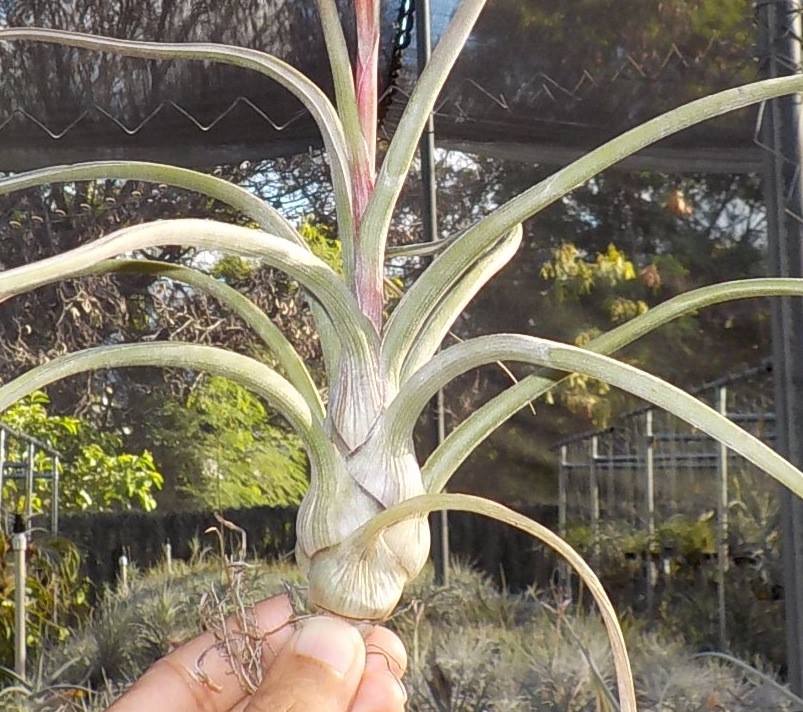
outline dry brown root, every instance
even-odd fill
[[[224,579],[222,587],[213,586],[202,596],[199,606],[199,614],[202,627],[213,634],[215,642],[197,658],[193,672],[196,678],[213,691],[221,691],[221,685],[204,671],[204,659],[214,650],[227,660],[245,694],[253,694],[261,684],[264,672],[263,655],[270,636],[288,626],[293,627],[313,614],[308,610],[304,588],[285,582],[284,589],[294,613],[284,624],[272,630],[264,630],[257,624],[253,604],[245,593],[244,575],[249,565],[246,560],[247,548],[246,531],[215,513],[217,526],[208,528],[205,533],[215,533],[218,538]],[[385,661],[389,670],[393,671],[392,662],[399,669],[400,663],[385,650],[376,644],[368,644],[366,650],[367,655],[380,655]],[[373,623],[357,624],[364,636],[372,629]],[[233,539],[226,536],[227,532],[234,534],[235,545],[230,547],[226,544]]]
[[[245,594],[244,575],[249,565],[246,560],[247,546],[246,531],[215,513],[218,526],[207,529],[206,533],[213,533],[218,536],[224,579],[222,588],[213,586],[202,596],[199,606],[199,615],[202,627],[213,634],[216,642],[204,651],[196,661],[194,673],[197,679],[213,690],[220,690],[221,686],[204,671],[204,661],[209,652],[216,651],[228,662],[242,689],[248,694],[253,694],[261,683],[264,669],[263,662],[263,653],[268,636],[288,626],[293,626],[307,615],[302,607],[303,599],[295,586],[284,584],[295,614],[277,629],[267,631],[259,627],[255,618],[253,604]],[[234,533],[237,542],[229,554],[226,532]]]

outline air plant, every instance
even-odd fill
[[[336,105],[303,74],[274,56],[251,49],[207,43],[158,43],[124,40],[49,29],[11,28],[0,30],[0,40],[46,42],[156,60],[201,60],[234,65],[266,75],[299,97],[318,124],[328,156],[344,262],[342,276],[311,253],[293,226],[272,207],[240,188],[212,176],[173,166],[138,162],[93,162],[38,170],[0,179],[0,194],[55,182],[106,178],[148,180],[196,191],[237,208],[261,227],[254,229],[198,219],[164,220],[123,229],[55,257],[0,273],[0,301],[44,284],[88,274],[134,271],[166,276],[210,293],[254,328],[276,359],[276,369],[249,357],[214,347],[173,342],[100,346],[53,359],[0,387],[0,409],[56,380],[88,370],[142,366],[184,368],[228,377],[262,395],[303,438],[311,464],[311,484],[298,513],[296,557],[309,582],[309,605],[349,619],[382,620],[393,611],[405,585],[419,572],[430,552],[426,513],[440,509],[463,510],[493,517],[528,532],[565,556],[591,591],[601,611],[612,646],[622,711],[636,711],[632,677],[619,623],[599,579],[575,551],[548,529],[488,499],[442,492],[455,470],[502,422],[555,385],[553,380],[535,372],[489,401],[460,424],[422,465],[415,455],[412,432],[419,415],[436,391],[464,371],[499,361],[516,361],[560,371],[581,373],[616,386],[666,410],[728,446],[802,497],[803,474],[764,444],[692,396],[658,378],[606,355],[684,314],[723,301],[755,297],[803,295],[803,279],[748,279],[714,285],[679,296],[580,347],[512,333],[483,336],[438,351],[451,325],[485,283],[513,257],[522,239],[521,223],[616,162],[669,135],[713,117],[803,89],[803,77],[786,77],[753,83],[699,99],[644,123],[599,147],[489,213],[460,235],[432,244],[387,249],[386,242],[393,213],[428,115],[486,0],[462,0],[412,94],[379,168],[376,163],[378,0],[354,0],[357,29],[356,63],[353,67],[334,0],[316,0],[334,78]],[[120,258],[136,250],[167,245],[193,246],[257,258],[297,280],[308,295],[322,344],[329,396],[325,404],[307,368],[284,336],[253,303],[226,285],[188,267]],[[438,254],[385,320],[383,282],[388,255]]]

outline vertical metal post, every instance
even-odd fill
[[[803,211],[803,182],[799,179],[803,156],[803,124],[801,120],[801,94],[794,94],[768,102],[764,113],[763,140],[767,146],[764,188],[767,210],[770,275],[782,277],[803,277],[803,226],[800,221]],[[800,349],[803,336],[803,304],[798,300],[785,298],[771,300],[777,441],[779,452],[799,467],[803,465],[803,354]],[[787,490],[781,490],[781,509],[784,591],[787,643],[787,665],[791,689],[799,695],[803,693],[803,502]],[[775,77],[801,73],[801,0],[777,0],[758,4],[761,52],[764,76]]]
[[[428,241],[436,241],[438,237],[438,227],[435,170],[435,137],[433,116],[429,115],[419,145],[421,165],[422,195],[422,208],[424,239]],[[431,10],[429,0],[415,0],[415,15],[418,75],[420,75],[429,61],[431,54]],[[449,585],[449,537],[448,514],[445,509],[435,514],[437,525],[434,530],[437,535],[436,544],[440,549],[439,556],[435,557],[436,570],[435,575],[437,582],[443,585]],[[442,389],[437,395],[433,405],[437,434],[437,444],[442,443],[446,436],[445,429],[445,418],[444,395]]]
[[[646,511],[647,545],[645,568],[646,568],[646,599],[648,616],[652,617],[654,609],[654,590],[656,579],[656,573],[652,555],[655,538],[655,503],[654,438],[653,412],[650,408],[645,415],[645,470],[646,486],[645,501]]]
[[[165,562],[168,575],[172,575],[172,546],[170,540],[166,540],[164,547]]]
[[[607,477],[606,500],[606,515],[609,520],[615,519],[617,515],[616,508],[615,478],[614,445],[615,432],[612,427],[609,431],[609,437],[607,451]]]
[[[128,558],[124,552],[118,559],[119,569],[119,585],[120,591],[124,594],[128,594],[128,565],[129,563]]]
[[[718,571],[717,582],[718,604],[719,643],[721,650],[728,650],[726,607],[726,575],[728,567],[728,474],[728,447],[719,442],[718,447],[718,482],[717,505],[717,563]],[[728,390],[726,386],[720,386],[717,390],[717,409],[720,414],[727,416],[728,410],[727,406]]]
[[[568,462],[568,446],[564,444],[560,448],[560,454],[558,480],[558,532],[561,537],[565,538],[567,531],[567,488]],[[566,590],[569,585],[569,571],[567,563],[560,557],[557,569],[558,575],[558,581],[560,588]]]
[[[33,443],[29,443],[27,450],[26,485],[26,520],[28,528],[30,529],[32,520],[33,508],[32,508],[34,473],[35,447]]]
[[[12,534],[12,545],[14,560],[15,579],[14,642],[14,671],[20,678],[25,679],[26,675],[27,644],[26,587],[27,574],[26,567],[27,535],[25,531]]]
[[[567,445],[561,445],[560,452],[558,487],[558,524],[559,534],[562,538],[566,536],[567,522],[567,468],[568,462]]]
[[[0,426],[0,534],[5,533],[6,529],[5,515],[2,514],[2,505],[4,482],[4,475],[6,455],[6,430]]]
[[[59,474],[60,465],[59,456],[54,454],[52,458],[51,497],[51,531],[53,536],[57,536],[59,531],[59,508],[60,486],[60,472]]]
[[[444,586],[448,586],[450,582],[449,570],[450,550],[448,511],[444,509],[438,512],[439,520],[439,544],[441,553],[440,557],[442,569],[439,573],[439,580]],[[445,425],[445,400],[442,388],[436,395],[437,423],[437,441],[439,445],[446,439]]]
[[[597,565],[599,552],[599,525],[600,509],[599,486],[597,472],[597,463],[599,456],[599,446],[598,435],[593,435],[590,441],[589,489],[590,522],[592,541],[592,560],[595,566]]]

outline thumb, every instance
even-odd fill
[[[347,712],[354,697],[364,671],[366,652],[362,637],[354,626],[335,618],[320,616],[308,620],[281,649],[247,707],[245,712],[284,712],[288,710],[313,710],[317,712]]]

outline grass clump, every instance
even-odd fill
[[[604,628],[594,615],[532,590],[516,594],[499,590],[488,577],[456,561],[452,567],[449,587],[435,586],[431,568],[426,568],[407,593],[399,612],[389,623],[404,640],[411,658],[406,683],[412,712],[479,712],[539,710],[545,712],[615,712],[614,671]],[[171,572],[164,566],[130,576],[128,594],[109,589],[104,592],[88,621],[67,642],[46,652],[40,662],[40,672],[25,694],[20,686],[0,691],[0,708],[27,711],[95,712],[103,709],[155,660],[198,633],[198,602],[206,591],[223,580],[219,559],[208,555],[198,555],[193,563],[173,562]],[[632,655],[640,708],[645,712],[691,711],[744,712],[751,710],[790,712],[799,709],[773,685],[721,660],[694,657],[694,651],[672,634],[645,630],[641,624],[628,619],[624,625]],[[287,581],[299,582],[298,572],[289,564],[253,562],[243,573],[243,593],[252,600],[283,591]]]

